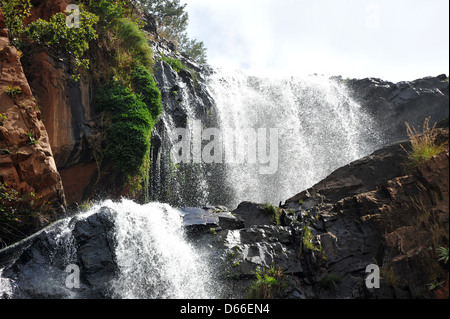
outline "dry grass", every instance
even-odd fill
[[[409,125],[409,123],[406,123],[407,131],[411,144],[411,151],[404,150],[408,153],[408,160],[405,165],[407,171],[411,171],[415,169],[421,163],[428,160],[446,150],[448,146],[447,143],[442,144],[438,144],[437,141],[438,132],[436,130],[436,124],[432,127],[430,127],[430,118],[426,118],[421,133],[420,131],[420,127],[417,129]]]

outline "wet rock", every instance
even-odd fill
[[[103,207],[99,212],[87,218],[76,222],[73,233],[77,250],[78,265],[80,266],[82,277],[94,290],[94,292],[100,296],[106,296],[109,288],[109,283],[117,273],[118,269],[115,257],[115,244],[113,235],[114,225],[113,217],[115,212]]]

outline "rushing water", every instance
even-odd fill
[[[127,200],[117,203],[107,202],[106,205],[118,213],[115,220],[117,245],[116,253],[119,270],[119,277],[111,283],[114,288],[114,295],[119,298],[188,299],[218,298],[218,286],[214,282],[206,253],[195,247],[187,240],[183,226],[182,215],[179,210],[173,208],[166,204],[152,203],[145,205],[139,205]]]
[[[86,298],[84,289],[73,289],[66,286],[67,276],[66,267],[79,262],[78,244],[74,238],[73,231],[77,222],[83,221],[108,207],[113,221],[113,253],[118,270],[111,281],[106,283],[108,294],[111,298],[122,299],[205,299],[220,298],[222,287],[215,282],[217,277],[213,272],[214,267],[210,263],[210,251],[193,244],[186,235],[183,220],[185,213],[166,204],[154,203],[140,205],[128,200],[117,202],[108,200],[95,205],[90,211],[62,221],[44,231],[48,239],[42,238],[33,244],[32,255],[41,257],[33,257],[20,266],[22,273],[18,275],[3,276],[4,269],[0,269],[0,297],[15,298],[45,297],[56,298]],[[97,257],[91,256],[89,262],[94,264]]]
[[[106,201],[94,206],[89,212],[77,216],[76,220],[87,218],[105,206],[114,211],[114,242],[118,273],[109,284],[112,298],[190,298],[199,299],[220,297],[222,293],[215,281],[214,268],[211,264],[211,251],[197,247],[186,237],[182,211],[173,207],[213,205],[224,205],[234,209],[242,200],[278,204],[318,182],[334,170],[372,152],[382,144],[373,121],[361,105],[357,104],[341,84],[321,77],[277,79],[254,77],[241,73],[217,72],[207,79],[207,90],[215,102],[206,112],[197,98],[180,82],[178,88],[181,98],[174,107],[183,109],[187,117],[183,127],[189,136],[187,154],[191,156],[187,163],[176,163],[170,153],[179,140],[177,121],[166,111],[161,120],[163,130],[159,132],[163,145],[158,161],[152,164],[159,170],[159,177],[167,178],[165,184],[158,178],[154,187],[159,192],[152,197],[158,202],[142,205],[126,200],[119,202]],[[0,294],[15,298],[21,284],[34,289],[34,294],[73,297],[79,296],[62,286],[66,264],[76,262],[77,249],[72,232],[75,222],[68,218],[50,231],[55,246],[47,268],[30,268],[31,277],[22,276],[26,283],[5,276],[4,269],[0,269]],[[207,148],[213,140],[213,148]]]
[[[241,72],[228,73],[217,70],[207,81],[207,89],[215,103],[206,116],[199,114],[193,106],[196,102],[195,97],[185,92],[179,106],[186,109],[187,119],[186,126],[190,135],[189,161],[171,165],[170,175],[175,184],[170,190],[178,196],[175,200],[168,200],[171,204],[206,205],[224,205],[233,209],[242,201],[277,204],[312,186],[340,167],[369,154],[382,145],[377,126],[362,106],[355,102],[343,84],[327,78],[315,76],[300,78],[267,78],[251,76]],[[173,136],[169,148],[178,142],[177,130],[167,113],[163,119],[169,136]],[[209,163],[205,159],[206,145],[209,141],[216,146],[213,151],[215,162]],[[167,162],[172,161],[167,151],[163,156]],[[201,155],[195,142],[203,147]],[[199,129],[205,136],[197,134]],[[211,132],[217,134],[210,139]]]

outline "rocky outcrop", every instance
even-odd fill
[[[66,192],[67,203],[80,202],[84,199],[84,192],[97,171],[89,168],[96,167],[88,143],[89,138],[94,130],[94,123],[91,116],[93,112],[91,101],[90,82],[89,78],[85,73],[80,81],[76,82],[71,78],[72,68],[69,59],[63,55],[56,56],[45,49],[36,46],[27,48],[24,60],[24,69],[31,88],[41,111],[42,118],[45,123],[50,143],[57,167],[61,175]],[[40,1],[33,1],[31,15],[24,23],[29,23],[40,18],[46,20],[56,13],[63,12],[72,1],[68,0]],[[79,176],[82,171],[83,181],[72,176]]]
[[[447,75],[443,74],[435,77],[427,77],[411,81],[403,81],[398,83],[394,83],[374,78],[342,80],[352,93],[354,99],[362,105],[374,116],[386,142],[390,144],[407,138],[406,131],[403,124],[406,122],[415,127],[422,125],[425,118],[431,117],[431,123],[438,122],[449,116],[449,83]]]
[[[224,287],[224,298],[246,298],[249,286],[255,281],[255,271],[274,267],[283,273],[283,283],[276,292],[275,298],[390,298],[448,298],[448,268],[439,258],[437,247],[448,247],[449,211],[449,154],[448,150],[419,165],[413,173],[405,174],[404,165],[409,142],[405,141],[380,149],[367,157],[340,168],[323,181],[288,200],[279,208],[248,202],[243,203],[233,211],[221,206],[179,209],[187,235],[195,246],[208,252],[209,264],[214,265],[217,282]],[[111,286],[119,271],[115,254],[116,247],[114,219],[117,213],[104,207],[88,216],[81,215],[66,219],[15,245],[0,251],[1,280],[7,298],[111,298]],[[76,264],[81,268],[80,289],[68,289],[64,283],[68,275],[65,271],[68,264]],[[368,289],[365,284],[367,265],[377,265],[380,270],[380,289]],[[439,129],[439,140],[449,142],[448,121],[444,128]]]
[[[110,282],[118,272],[115,254],[114,231],[114,212],[106,208],[101,208],[97,213],[85,218],[81,217],[68,218],[57,222],[34,235],[6,249],[0,251],[0,269],[3,269],[0,281],[0,293],[7,294],[0,298],[30,299],[37,298],[42,299],[103,298],[110,297]],[[80,275],[79,280],[79,288],[75,289],[65,283],[71,271],[70,265],[76,265]]]
[[[0,129],[0,182],[7,185],[7,192],[17,191],[17,197],[29,196],[33,197],[32,207],[37,210],[41,210],[43,219],[47,216],[50,220],[56,217],[50,214],[60,213],[64,211],[65,203],[63,187],[52,152],[48,135],[42,120],[42,115],[25,76],[17,50],[10,45],[5,28],[3,15],[0,10],[0,112],[1,116]],[[39,229],[43,225],[37,225],[26,231],[27,235]],[[3,201],[1,205],[8,205]]]
[[[329,278],[339,279],[333,289],[317,290],[315,296],[321,298],[333,297],[352,298],[403,298],[434,297],[434,293],[427,289],[438,281],[443,285],[448,284],[448,267],[438,261],[436,250],[441,246],[448,247],[448,187],[449,155],[448,150],[419,165],[416,172],[406,175],[402,164],[406,159],[402,144],[407,150],[409,142],[395,144],[376,152],[370,156],[339,169],[323,181],[287,201],[284,208],[310,225],[313,236],[311,240],[320,250],[309,251],[304,258],[309,259],[309,279],[319,286]],[[364,283],[365,269],[370,264],[377,264],[381,271],[381,289],[368,290]],[[441,140],[448,141],[448,127],[439,131]]]

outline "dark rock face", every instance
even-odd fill
[[[78,221],[75,225],[73,233],[77,250],[78,263],[82,277],[89,286],[93,287],[94,293],[100,296],[104,296],[108,295],[109,283],[114,277],[118,271],[115,259],[115,247],[113,229],[114,231],[114,222],[113,220],[114,212],[106,208],[86,219]]]
[[[3,270],[2,275],[4,283],[9,279],[11,288],[10,295],[1,297],[8,298],[23,299],[48,298],[52,299],[89,298],[104,298],[109,297],[109,284],[117,272],[117,265],[115,259],[114,228],[113,217],[115,212],[103,207],[99,212],[86,218],[77,217],[63,220],[45,229],[36,235],[31,237],[16,245],[0,251],[0,266]],[[67,270],[69,265],[75,265],[79,266],[80,282],[80,287],[76,289],[67,286],[66,281],[70,274]]]
[[[370,156],[339,169],[323,181],[287,201],[283,207],[304,224],[309,223],[312,235],[311,242],[321,249],[307,251],[303,246],[303,260],[309,260],[308,268],[304,267],[305,273],[311,282],[315,282],[315,297],[322,298],[399,298],[434,297],[434,293],[428,291],[427,287],[437,277],[444,282],[448,279],[448,270],[437,262],[435,251],[439,245],[448,247],[448,151],[436,156],[431,160],[420,164],[416,172],[406,175],[401,165],[405,160],[405,152],[398,143],[378,151]],[[366,267],[371,264],[377,264],[381,270],[381,288],[368,290],[365,285]],[[440,140],[448,141],[448,128],[440,130]],[[332,289],[326,284],[335,279]]]
[[[389,144],[407,138],[404,122],[406,122],[415,127],[423,124],[425,118],[431,117],[430,123],[438,122],[449,116],[449,84],[447,75],[440,75],[436,77],[428,77],[414,81],[394,83],[372,78],[357,80],[358,79],[347,80],[346,85],[353,93],[353,97],[371,113],[377,120],[380,127],[380,132],[384,132],[384,137]]]

